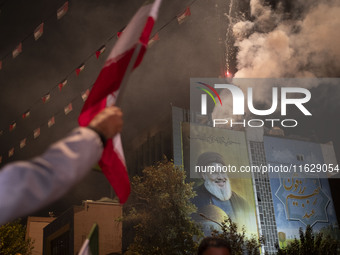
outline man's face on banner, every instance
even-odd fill
[[[231,188],[229,180],[227,173],[219,172],[217,173],[202,173],[202,176],[205,181],[204,184],[206,188],[211,194],[215,196],[222,201],[225,201],[230,199],[232,192],[231,193]],[[215,168],[224,166],[220,163],[214,163],[214,162],[209,164],[209,166],[214,166]]]

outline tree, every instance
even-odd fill
[[[338,249],[339,243],[335,240],[329,236],[325,237],[324,234],[320,233],[314,234],[310,225],[307,225],[305,232],[300,227],[299,232],[300,240],[295,239],[284,248],[281,249],[277,244],[278,251],[277,254],[280,255],[296,255],[294,254],[303,255],[334,255],[338,254]]]
[[[225,239],[229,242],[233,255],[241,255],[245,254],[252,255],[260,255],[260,249],[262,244],[264,244],[264,238],[261,237],[257,239],[255,236],[248,238],[246,236],[246,231],[244,227],[242,228],[241,232],[239,232],[237,224],[233,222],[230,218],[226,218],[222,223],[217,223],[221,226],[221,231],[216,230],[212,230],[212,236],[221,238]]]
[[[25,240],[26,228],[22,224],[21,225],[19,220],[18,220],[11,222],[4,225],[0,226],[0,255],[11,255],[20,254],[27,255],[31,254],[33,247],[33,242],[29,239]]]
[[[198,226],[191,220],[190,215],[196,211],[196,207],[189,201],[194,197],[193,184],[184,182],[186,177],[185,172],[177,167],[171,162],[165,160],[154,166],[144,168],[142,176],[135,176],[132,181],[132,191],[131,196],[130,211],[125,220],[135,222],[135,235],[134,240],[130,245],[126,254],[154,255],[193,254],[197,251],[198,244],[195,240],[195,236],[200,237],[202,233]]]

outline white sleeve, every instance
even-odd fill
[[[33,212],[47,205],[63,196],[72,186],[78,182],[88,173],[95,163],[99,160],[103,150],[102,142],[99,137],[93,130],[86,128],[75,128],[70,135],[52,145],[44,154],[29,161],[20,161],[9,164],[0,170],[0,225]]]

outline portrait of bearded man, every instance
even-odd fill
[[[233,222],[241,222],[246,215],[249,209],[247,201],[235,192],[232,189],[228,175],[226,172],[216,172],[202,171],[201,175],[204,181],[203,184],[194,189],[197,195],[192,201],[198,209],[198,214],[202,213],[210,219],[221,221],[225,216],[229,216]],[[205,152],[199,156],[196,165],[202,167],[201,169],[208,169],[209,166],[221,169],[226,165],[221,154],[214,152]]]

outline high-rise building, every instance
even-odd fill
[[[228,216],[238,223],[240,228],[244,224],[247,233],[264,237],[266,241],[262,248],[263,253],[276,254],[276,243],[283,247],[292,240],[299,237],[299,228],[304,229],[307,225],[311,225],[314,231],[330,234],[334,239],[339,239],[339,230],[335,210],[329,185],[327,175],[318,175],[302,171],[303,167],[314,166],[332,165],[336,170],[337,164],[333,147],[331,143],[323,144],[296,137],[285,137],[283,130],[276,128],[269,129],[261,127],[257,128],[251,127],[236,130],[215,128],[210,125],[210,117],[174,107],[173,112],[173,139],[174,163],[183,166],[191,180],[196,183],[196,191],[198,195],[194,200],[200,213],[206,215],[205,219],[213,221],[220,220],[222,216]],[[217,158],[213,161],[224,165],[228,176],[232,194],[228,202],[220,202],[225,200],[218,197],[214,190],[209,188],[209,184],[204,176],[203,163],[201,155],[204,155],[206,163],[213,157]],[[241,202],[233,201],[234,193],[247,202],[240,206]],[[222,175],[213,180],[217,183],[221,183]],[[248,170],[248,172],[240,174],[239,169]],[[203,186],[207,187],[205,193],[201,192]],[[207,203],[208,192],[210,199]],[[288,169],[290,173],[284,173]]]

